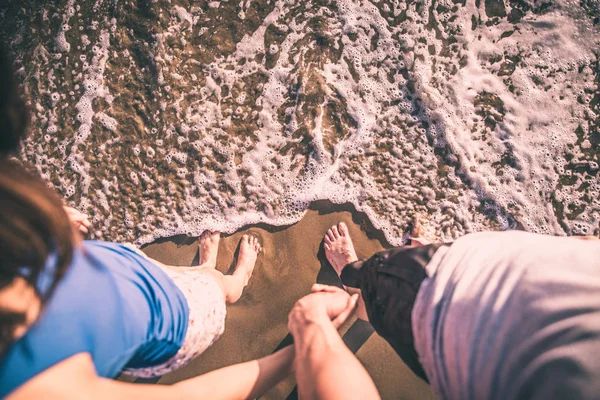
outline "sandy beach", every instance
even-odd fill
[[[327,262],[322,249],[322,236],[331,225],[343,221],[348,225],[359,257],[367,257],[389,246],[384,240],[382,234],[374,228],[363,214],[356,212],[351,205],[334,205],[328,202],[314,203],[303,219],[294,225],[283,227],[251,226],[221,239],[217,267],[221,272],[227,272],[234,264],[238,243],[243,233],[250,233],[259,237],[265,250],[259,257],[254,273],[244,294],[238,303],[228,307],[225,333],[213,346],[187,366],[158,380],[159,384],[169,384],[225,366],[258,358],[272,352],[288,340],[287,315],[296,300],[309,292],[312,284],[316,282],[335,284],[339,282],[332,268]],[[353,317],[340,331],[346,342],[365,366],[373,378],[383,399],[420,399],[433,398],[430,388],[409,370],[386,342],[373,332],[371,326]],[[196,239],[183,236],[177,236],[159,241],[142,248],[148,255],[166,264],[188,266],[196,264],[198,260]],[[294,377],[290,377],[265,395],[263,399],[292,399],[296,397]]]

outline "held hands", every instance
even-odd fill
[[[291,311],[288,317],[288,328],[291,334],[295,336],[300,333],[306,327],[312,324],[332,324],[336,328],[342,325],[352,314],[355,310],[358,298],[358,294],[351,296],[343,290],[333,286],[315,284],[312,288],[312,293],[298,300]]]
[[[75,229],[83,234],[87,234],[91,225],[90,221],[88,220],[88,216],[73,208],[67,206],[63,206],[63,208],[67,214],[72,224]]]

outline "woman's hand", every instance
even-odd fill
[[[69,218],[72,224],[75,229],[83,234],[87,234],[91,225],[87,215],[71,207],[63,206],[63,207]]]

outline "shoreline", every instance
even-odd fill
[[[377,230],[365,214],[359,212],[350,204],[337,205],[326,201],[312,203],[301,220],[291,225],[280,227],[258,224],[248,226],[230,235],[222,235],[217,262],[217,269],[226,274],[235,264],[236,249],[243,233],[253,234],[261,240],[264,251],[259,257],[252,277],[240,301],[234,305],[228,307],[225,332],[219,340],[199,357],[183,368],[160,378],[158,384],[171,384],[225,366],[258,358],[271,353],[289,340],[287,329],[287,316],[295,301],[309,293],[313,282],[340,284],[339,279],[325,258],[322,241],[325,232],[334,224],[342,221],[347,224],[359,258],[366,258],[378,251],[391,247],[381,231]],[[403,399],[432,399],[430,388],[409,370],[386,342],[373,332],[370,325],[354,317],[341,328],[340,333],[346,342],[365,366],[373,378],[383,399],[395,399],[401,394]],[[179,235],[174,237],[161,239],[142,248],[147,255],[166,264],[188,266],[198,264],[197,239]],[[286,399],[294,391],[295,381],[291,376],[260,399]]]
[[[239,226],[232,220],[224,224],[216,224],[221,226],[222,237],[227,237],[242,231],[246,231],[253,228],[257,228],[272,233],[289,228],[304,219],[310,210],[322,215],[334,212],[349,212],[352,216],[352,221],[359,225],[371,238],[377,238],[386,248],[405,245],[407,235],[406,231],[401,238],[389,238],[382,229],[378,227],[376,217],[368,212],[361,210],[352,202],[336,203],[326,199],[311,201],[299,219],[290,217],[279,225],[266,220],[264,215],[258,213],[255,219],[244,216],[247,220],[253,221]],[[199,236],[204,229],[210,229],[209,225],[204,219],[195,227],[190,227],[188,222],[176,229],[172,229],[172,233],[159,229],[152,233],[137,238],[134,243],[142,249],[154,244],[172,241],[178,243],[187,243],[187,240]]]

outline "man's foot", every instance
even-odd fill
[[[240,242],[240,248],[236,267],[232,275],[242,276],[244,280],[244,286],[246,286],[252,274],[257,258],[258,254],[262,249],[258,239],[256,237],[249,235],[243,235],[243,236]]]
[[[216,263],[218,250],[218,246],[220,238],[220,231],[212,232],[207,230],[202,233],[198,240],[199,254],[199,264],[203,267],[207,267],[216,268]]]
[[[427,217],[420,214],[416,214],[413,220],[412,225],[412,229],[409,238],[410,242],[410,246],[416,247],[430,244],[436,241],[435,235],[435,231]]]
[[[358,260],[348,229],[345,223],[341,222],[339,224],[334,226],[328,230],[324,238],[324,246],[327,258],[339,276],[341,273],[343,268],[350,263]]]

